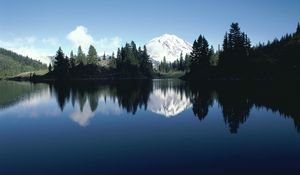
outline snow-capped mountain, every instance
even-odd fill
[[[166,57],[167,62],[173,62],[178,59],[180,58],[180,54],[183,53],[183,55],[192,53],[192,45],[186,41],[174,35],[166,34],[159,37],[153,39],[149,41],[146,45],[149,54],[151,59],[152,59],[159,62],[163,60],[164,57]]]
[[[192,104],[190,100],[186,94],[181,94],[177,92],[173,89],[169,89],[165,91],[161,89],[154,89],[152,93],[149,98],[148,105],[148,110],[157,114],[164,115],[162,116],[168,117],[172,117],[177,115],[191,107],[192,107]]]

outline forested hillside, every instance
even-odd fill
[[[47,66],[38,61],[32,60],[31,58],[22,56],[15,53],[11,51],[1,48],[0,49],[0,77],[3,77],[16,75],[23,72],[33,71],[38,70],[45,69],[48,67]]]

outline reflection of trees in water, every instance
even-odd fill
[[[105,97],[103,98],[109,97],[113,99],[113,102],[117,100],[119,105],[123,108],[127,110],[127,112],[135,114],[139,106],[147,108],[147,104],[150,93],[152,90],[152,85],[150,81],[128,81],[124,82],[96,83],[83,83],[79,84],[71,83],[57,83],[49,85],[51,90],[52,88],[56,97],[59,108],[63,111],[65,104],[71,100],[72,104],[74,108],[76,102],[78,102],[81,113],[85,105],[88,101],[91,111],[94,112],[98,107],[99,101],[99,97]]]
[[[193,108],[192,109],[194,113],[199,119],[200,120],[204,120],[204,119],[207,115],[209,111],[209,108],[213,105],[214,97],[213,93],[214,93],[213,89],[210,88],[206,86],[191,86],[192,98],[191,100],[193,104]]]
[[[229,124],[230,132],[233,133],[237,133],[239,128],[240,124],[243,124],[249,116],[252,105],[251,101],[248,98],[248,91],[243,88],[235,87],[237,86],[229,87],[224,86],[218,90],[218,100],[221,107],[225,123]]]
[[[70,84],[54,84],[50,86],[56,97],[59,106],[62,111],[69,100],[73,106],[78,103],[82,112],[85,103],[89,103],[91,111],[96,111],[99,103],[99,97],[108,97],[114,101],[117,101],[119,105],[129,113],[135,114],[139,108],[143,107],[147,110],[147,105],[151,92],[155,89],[159,89],[165,93],[170,89],[179,94],[189,97],[193,105],[192,111],[201,121],[206,117],[214,101],[218,102],[222,111],[225,123],[228,124],[231,133],[237,133],[241,124],[245,123],[250,114],[252,107],[261,108],[265,108],[274,112],[279,112],[282,116],[292,118],[298,131],[300,132],[300,110],[298,106],[297,99],[300,95],[298,90],[299,86],[292,84],[266,83],[244,83],[238,82],[216,83],[209,85],[208,83],[201,85],[187,85],[179,81],[166,80],[164,81],[122,81],[106,83],[92,83]]]
[[[252,90],[252,94],[250,94],[254,99],[255,103],[254,105],[259,108],[267,108],[267,109],[272,111],[273,112],[277,112],[282,116],[293,119],[295,126],[298,132],[300,132],[300,107],[299,103],[300,91],[299,92],[300,87],[298,84],[289,82],[285,82],[283,83],[269,83],[268,85],[262,86],[257,86]]]
[[[24,82],[6,81],[0,81],[0,109],[4,109],[12,106],[18,103],[23,100],[31,97],[42,92],[42,91],[47,90],[47,84],[43,84],[39,83],[37,84]]]
[[[145,110],[147,109],[147,105],[150,94],[152,91],[152,82],[150,81],[128,81],[122,82],[123,81],[116,83],[116,96],[121,107],[127,110],[127,112],[134,114],[137,112],[138,107],[141,108],[144,106]]]
[[[294,83],[283,83],[285,84],[266,82],[245,83],[239,82],[226,82],[229,84],[221,83],[214,83],[211,85],[191,85],[190,88],[192,92],[193,111],[199,118],[201,121],[206,116],[214,99],[218,102],[222,110],[223,116],[225,121],[229,126],[231,133],[237,133],[240,125],[245,123],[250,114],[252,107],[261,108],[265,108],[274,112],[279,112],[281,116],[293,118],[297,131],[300,132],[300,110],[297,103],[299,96],[300,98],[299,86]],[[215,90],[216,95],[213,94]]]

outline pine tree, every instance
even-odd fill
[[[59,78],[65,77],[67,74],[69,70],[69,61],[67,57],[65,57],[63,52],[60,46],[59,49],[57,52],[54,63],[54,70],[58,77]]]
[[[191,67],[190,67],[192,74],[195,74],[201,71],[209,69],[210,65],[210,54],[208,41],[206,40],[204,36],[200,35],[197,41],[194,42],[193,46],[193,50],[191,54]]]
[[[139,52],[141,52],[140,58],[141,56],[140,60],[142,60],[140,64],[141,71],[146,74],[146,75],[151,76],[153,67],[152,64],[150,60],[150,56],[148,54],[146,46],[144,44],[143,52],[139,46]]]
[[[90,45],[87,57],[87,64],[94,64],[94,66],[97,62],[97,52],[94,46],[92,45]]]
[[[298,23],[297,27],[296,34],[300,34],[300,23]]]
[[[251,42],[247,35],[243,32],[242,33],[238,23],[232,23],[231,25],[230,32],[225,34],[224,40],[223,43],[223,49],[220,55],[219,66],[226,72],[223,72],[228,74],[228,76],[241,77],[245,73],[247,68],[249,68],[249,59],[251,46]]]
[[[190,71],[190,58],[188,54],[186,54],[185,57],[185,62],[184,60],[185,64],[185,70],[186,72]]]
[[[115,53],[113,51],[111,58],[111,59],[115,59]]]
[[[52,67],[51,63],[49,63],[48,70],[50,73],[52,71]]]
[[[76,66],[76,62],[75,57],[73,53],[73,51],[71,51],[70,56],[70,67],[73,68]]]
[[[77,64],[80,64],[85,65],[87,62],[86,57],[82,50],[81,46],[79,46],[78,49],[78,51],[76,59]]]
[[[184,64],[183,53],[181,52],[179,60],[179,66],[178,67],[180,68],[177,68],[181,71],[184,71]]]
[[[106,60],[106,56],[105,51],[103,55],[103,60]]]
[[[117,56],[116,61],[117,69],[120,69],[118,70],[122,69],[122,65],[123,63],[122,58],[122,54],[121,50],[123,49],[118,48],[117,52]]]
[[[168,72],[168,65],[166,59],[166,57],[164,56],[162,64],[162,68],[163,72]]]

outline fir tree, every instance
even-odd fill
[[[66,76],[69,70],[68,71],[69,67],[69,61],[67,57],[65,58],[64,54],[60,46],[59,49],[57,52],[54,63],[54,70],[57,75],[59,78],[64,77]]]
[[[178,66],[180,71],[183,71],[184,69],[184,63],[185,65],[183,57],[183,53],[181,52],[179,60],[179,66]]]
[[[94,46],[92,45],[90,45],[87,57],[87,64],[96,64],[97,62],[97,52]]]
[[[194,42],[193,46],[193,50],[191,54],[191,68],[190,66],[191,72],[192,74],[196,74],[198,72],[209,68],[210,66],[210,56],[209,45],[207,41],[204,36],[200,35],[198,39]]]
[[[73,53],[73,51],[71,51],[70,56],[70,67],[73,68],[76,66],[76,62],[75,57]]]
[[[111,59],[115,59],[115,53],[113,51],[111,58]]]
[[[78,51],[76,59],[77,64],[80,64],[85,65],[87,62],[86,57],[82,50],[81,46],[79,46],[78,49]]]
[[[241,32],[240,28],[238,23],[232,23],[231,25],[230,32],[225,34],[223,45],[223,49],[221,53],[219,62],[219,66],[224,72],[222,73],[229,74],[226,76],[235,77],[240,77],[245,76],[246,71],[249,67],[249,59],[251,46],[251,42],[247,35],[243,32]]]
[[[49,63],[48,70],[50,73],[52,71],[52,67],[51,63]]]
[[[106,56],[105,51],[103,55],[103,60],[106,60]]]

